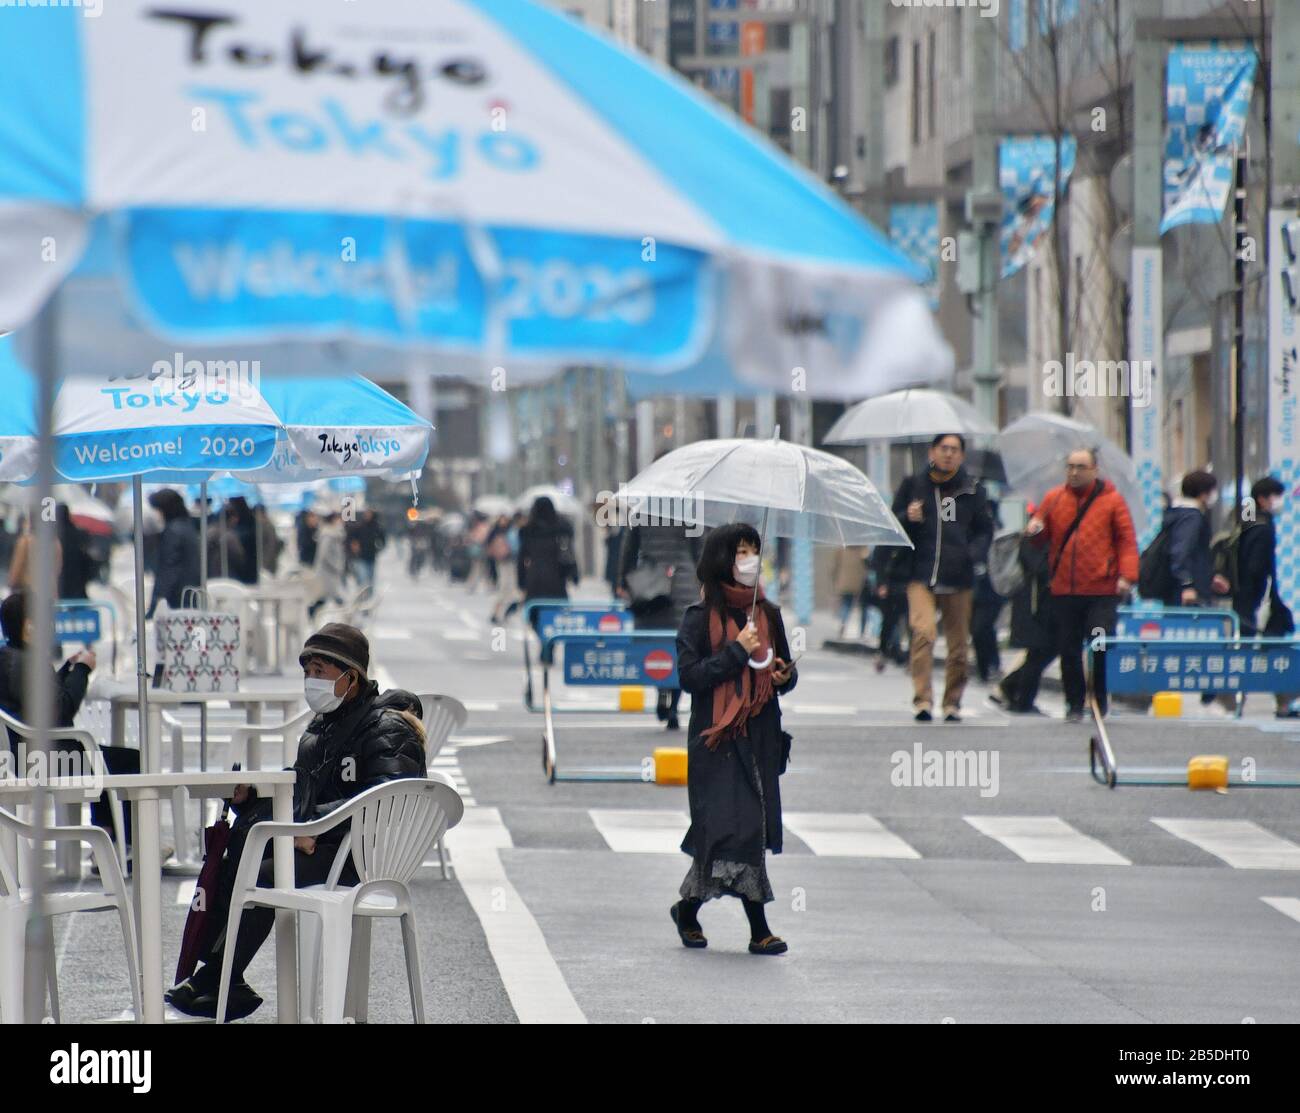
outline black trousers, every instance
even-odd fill
[[[1086,644],[1091,642],[1098,631],[1104,632],[1106,638],[1113,637],[1116,625],[1118,600],[1115,596],[1066,596],[1053,596],[1063,685],[1068,709],[1083,710],[1086,698],[1086,684],[1083,666],[1083,654]],[[1103,712],[1107,709],[1104,649],[1093,652],[1093,687],[1099,707]]]
[[[1042,675],[1059,653],[1054,643],[1050,648],[1034,648],[1027,651],[1025,658],[1019,667],[1004,677],[1000,685],[1008,699],[1011,710],[1021,712],[1029,711],[1034,707],[1041,682]]]
[[[897,664],[907,664],[908,657],[902,646],[901,631],[907,627],[908,609],[907,597],[904,590],[895,591],[891,589],[884,598],[878,598],[878,605],[881,611],[882,621],[880,636],[880,654]]]
[[[975,586],[970,630],[972,646],[975,654],[976,671],[981,680],[987,680],[991,674],[1000,669],[1000,657],[997,634],[997,621],[1007,600],[994,592],[987,576],[978,578]]]
[[[209,908],[208,924],[209,940],[204,966],[195,974],[200,983],[215,987],[219,979],[226,944],[225,933],[235,878],[247,833],[246,827],[233,834],[218,878],[217,891]],[[269,935],[274,925],[275,909],[258,906],[245,906],[240,922],[232,965],[232,985],[241,980],[249,964]],[[295,882],[298,887],[325,883],[332,867],[337,846],[319,846],[313,855],[295,848],[294,855]],[[273,888],[273,842],[267,842],[257,880],[258,887]],[[353,886],[360,880],[350,859],[343,868],[339,884]]]

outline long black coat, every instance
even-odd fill
[[[574,530],[567,520],[560,518],[553,523],[526,523],[520,530],[520,543],[516,566],[517,583],[526,600],[538,598],[567,598],[568,582],[579,583],[579,576],[574,549]]]
[[[772,699],[747,725],[747,736],[726,740],[710,751],[700,734],[713,724],[713,691],[721,684],[738,682],[749,656],[736,640],[714,653],[710,645],[708,611],[699,602],[686,609],[676,640],[680,686],[693,695],[688,734],[688,793],[691,823],[680,848],[702,862],[707,875],[715,858],[754,865],[761,865],[764,849],[781,853],[783,833],[779,778],[784,764],[784,742],[778,698]],[[772,632],[775,654],[786,662],[792,659],[783,624],[777,611]],[[764,794],[766,817],[750,772],[750,755],[757,763]],[[797,669],[777,694],[792,691],[797,681]],[[743,627],[746,613],[734,610],[731,616]]]
[[[171,519],[165,526],[159,538],[156,575],[152,600],[148,613],[151,617],[160,601],[165,600],[171,609],[181,608],[185,588],[199,588],[201,568],[199,539],[195,523],[188,517]]]

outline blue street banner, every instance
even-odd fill
[[[939,208],[937,202],[891,204],[889,216],[889,231],[892,242],[929,275],[924,285],[932,310],[939,308],[939,288],[938,275],[940,255],[940,235]]]
[[[1300,646],[1289,642],[1252,641],[1239,643],[1151,642],[1113,642],[1106,655],[1107,688],[1111,694],[1146,694],[1164,691],[1218,692],[1300,692]]]
[[[564,652],[564,680],[568,685],[589,686],[636,685],[670,688],[677,688],[675,638],[669,634],[660,638],[632,637],[567,637],[561,642]]]
[[[1004,213],[1001,232],[1002,278],[1008,278],[1020,271],[1030,260],[1039,237],[1050,228],[1055,208],[1055,192],[1052,183],[1054,169],[1057,164],[1057,142],[1050,136],[1004,138],[1000,144],[1000,179],[1004,202]],[[1077,144],[1073,136],[1061,137],[1059,148],[1059,191],[1064,196],[1076,162]]]
[[[1233,612],[1221,609],[1172,608],[1163,610],[1125,607],[1118,610],[1115,638],[1120,639],[1135,639],[1145,641],[1176,641],[1180,642],[1233,639],[1240,633],[1237,618]]]
[[[1164,210],[1161,233],[1184,224],[1197,223],[1217,224],[1222,218],[1234,181],[1234,151],[1243,139],[1253,93],[1257,61],[1253,50],[1200,47],[1177,47],[1170,51],[1167,67],[1167,118],[1164,172]]]

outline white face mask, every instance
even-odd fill
[[[736,582],[744,586],[752,586],[756,583],[760,561],[758,554],[736,558],[733,565],[733,576]]]
[[[1206,504],[1207,509],[1213,507],[1217,504],[1219,496],[1218,489],[1211,491],[1207,497]]]
[[[309,677],[304,679],[304,691],[307,704],[315,712],[319,714],[325,714],[335,710],[342,704],[343,697],[335,694],[334,690],[336,681]]]

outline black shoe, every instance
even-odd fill
[[[1007,705],[1006,710],[1010,713],[1020,715],[1044,716],[1044,714],[1035,704],[1027,707],[1021,706],[1015,706]]]
[[[678,717],[674,714],[667,719],[666,728],[669,731],[676,731],[680,730],[680,725]]]
[[[999,688],[994,691],[987,694],[987,700],[994,705],[1005,710],[1014,710],[1009,706],[1010,701],[1002,690]]]
[[[679,921],[679,904],[674,904],[670,909],[670,916],[678,931],[679,937],[683,945],[689,949],[702,949],[707,947],[707,940],[700,929],[697,921],[694,927],[688,926],[682,927]]]
[[[874,663],[875,670],[878,674],[883,673],[886,667],[886,658],[882,655],[878,655]]]
[[[762,940],[751,940],[748,945],[749,953],[759,955],[779,955],[788,951],[788,944],[778,937],[768,935]]]
[[[1067,708],[1065,715],[1065,721],[1072,723],[1082,722],[1085,714],[1081,708]]]
[[[215,1018],[218,1004],[218,989],[215,985],[209,988],[206,982],[196,984],[196,978],[192,977],[165,992],[164,1000],[180,1013],[198,1017]],[[244,980],[231,984],[227,1008],[227,1020],[234,1020],[246,1017],[258,1009],[264,1001]]]
[[[922,708],[915,713],[914,717],[914,721],[923,723],[932,721],[933,717],[929,709]]]
[[[962,719],[960,713],[954,710],[947,713],[944,718],[944,722],[951,723],[961,723]]]

